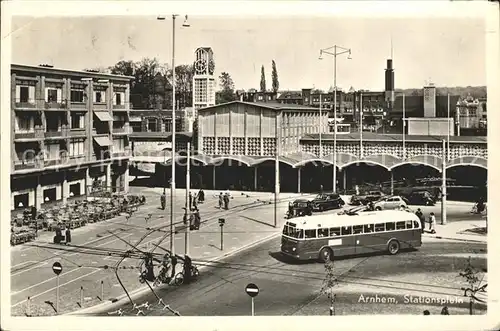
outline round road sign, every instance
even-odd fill
[[[258,295],[259,291],[259,290],[258,286],[252,283],[251,283],[246,286],[245,291],[250,297],[256,297]]]
[[[62,266],[59,262],[55,262],[52,267],[53,272],[57,275],[59,275],[62,271]]]

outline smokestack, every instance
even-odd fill
[[[387,63],[387,67],[385,70],[385,99],[387,103],[388,107],[388,111],[390,112],[393,108],[395,98],[394,89],[394,77],[393,60],[388,58]]]

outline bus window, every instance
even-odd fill
[[[385,224],[383,223],[378,223],[376,224],[375,225],[375,232],[381,232],[385,231]]]
[[[397,230],[401,230],[406,228],[406,222],[404,221],[398,221],[400,222],[396,222],[396,228]]]
[[[305,230],[305,237],[306,239],[311,238],[316,238],[316,230]]]
[[[319,229],[318,230],[318,237],[328,237],[329,235],[329,229],[327,228],[321,228]]]
[[[406,221],[406,229],[412,229],[413,227],[413,223],[410,219],[409,221]]]
[[[342,235],[348,235],[352,234],[352,227],[350,226],[344,226],[346,227],[342,227]]]
[[[413,225],[415,225],[412,227],[416,228],[419,228],[419,223],[417,221],[413,221]]]
[[[353,234],[356,234],[363,233],[363,225],[355,225],[357,226],[353,226]]]
[[[393,222],[389,222],[385,223],[386,227],[386,231],[391,231],[395,230],[395,223]]]
[[[364,233],[369,233],[374,232],[374,225],[372,224],[368,224],[370,225],[364,225]]]
[[[336,236],[340,236],[341,234],[341,232],[340,227],[333,227],[335,228],[330,228],[330,235],[331,237]]]

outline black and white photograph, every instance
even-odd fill
[[[2,4],[2,228],[2,330],[74,329],[105,329],[240,330],[297,329],[325,327],[343,329],[494,330],[500,322],[493,314],[499,307],[493,268],[499,269],[494,255],[498,225],[488,223],[488,215],[498,213],[494,200],[499,181],[494,176],[498,136],[499,8],[498,2],[322,1],[244,1],[240,2],[100,1],[93,2],[19,1]]]

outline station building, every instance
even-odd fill
[[[116,191],[128,191],[128,162],[130,157],[129,136],[131,129],[129,125],[129,104],[130,82],[133,77],[53,68],[47,65],[36,66],[12,64],[11,72],[11,209],[33,206],[39,208],[45,204],[57,201],[65,202],[70,198],[87,194],[87,190],[97,178]]]

